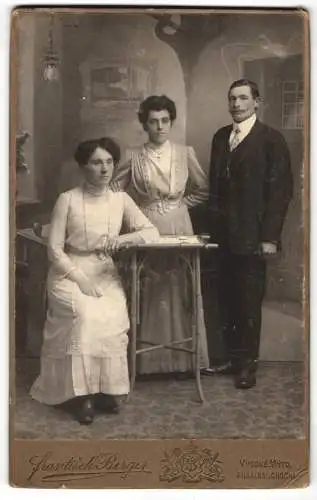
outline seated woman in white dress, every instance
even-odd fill
[[[83,181],[81,185],[59,195],[52,215],[48,240],[48,253],[51,264],[47,281],[48,306],[46,323],[44,327],[40,374],[31,388],[31,397],[43,403],[53,406],[74,399],[77,420],[84,425],[93,422],[95,401],[103,394],[107,403],[104,407],[113,412],[119,411],[115,396],[129,394],[127,355],[129,320],[125,295],[121,281],[111,255],[121,248],[133,243],[157,241],[159,235],[158,230],[154,227],[127,194],[110,190],[109,184],[120,157],[120,150],[117,144],[109,138],[87,140],[78,145],[75,157],[83,175]],[[123,224],[130,232],[126,234],[119,234]]]

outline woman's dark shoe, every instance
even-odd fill
[[[94,419],[94,410],[93,399],[89,397],[79,398],[76,415],[78,422],[82,425],[89,425],[93,423]]]
[[[120,409],[119,405],[115,397],[116,396],[99,393],[101,394],[99,394],[95,395],[95,401],[96,409],[102,412],[112,414],[118,414]]]

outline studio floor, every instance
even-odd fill
[[[306,419],[305,412],[306,396],[304,365],[300,362],[262,362],[259,366],[256,388],[245,391],[235,389],[231,378],[226,376],[201,377],[206,400],[203,405],[198,402],[196,393],[195,380],[139,380],[136,384],[136,388],[129,401],[123,404],[119,415],[110,415],[98,414],[92,426],[80,426],[71,415],[60,409],[45,406],[31,399],[28,393],[30,387],[38,371],[38,359],[17,358],[16,371],[14,411],[14,433],[16,438],[33,439],[92,439],[175,438],[304,438]]]

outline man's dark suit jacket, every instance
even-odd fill
[[[232,130],[232,125],[219,129],[214,136],[212,144],[210,175],[210,231],[213,241],[220,243],[226,243],[232,253],[248,255],[257,252],[261,242],[275,242],[279,247],[283,224],[292,195],[293,187],[293,179],[291,170],[289,149],[281,133],[257,120],[249,133],[233,152],[229,152],[229,137]]]

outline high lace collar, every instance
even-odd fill
[[[95,197],[99,197],[104,196],[108,194],[110,190],[109,186],[96,186],[86,181],[84,181],[82,185],[83,192]]]
[[[144,148],[148,154],[152,155],[154,157],[160,158],[165,152],[169,151],[171,146],[169,140],[167,140],[161,145],[157,145],[151,142],[145,143]]]

